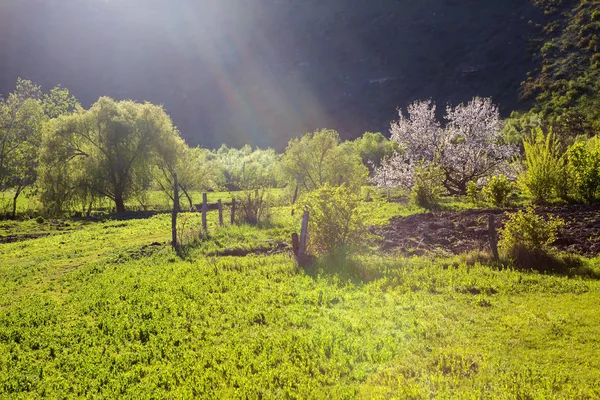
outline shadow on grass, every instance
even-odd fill
[[[99,214],[88,216],[76,215],[71,217],[70,220],[81,221],[99,222],[104,221],[123,221],[143,219],[147,219],[159,214],[170,214],[170,211],[128,211],[130,212],[116,213],[111,213]]]
[[[328,276],[335,277],[341,282],[351,282],[355,284],[359,284],[371,282],[384,276],[382,272],[368,265],[362,260],[358,258],[356,254],[345,251],[334,252],[317,256],[308,256],[304,262],[302,268],[307,275],[313,278],[320,276]]]
[[[473,265],[476,263],[498,269],[509,268],[525,272],[530,271],[558,276],[577,277],[600,280],[600,269],[593,267],[593,261],[584,258],[578,255],[563,252],[549,251],[542,249],[529,249],[525,247],[519,247],[514,249],[509,253],[502,255],[501,260],[495,260],[489,252],[481,251],[475,251],[459,256],[460,260],[468,265]]]

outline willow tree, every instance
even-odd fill
[[[68,90],[58,86],[54,88],[47,94],[43,94],[39,86],[28,80],[18,79],[15,90],[4,98],[0,98],[0,191],[12,190],[13,197],[12,214],[16,215],[16,203],[23,190],[35,183],[37,160],[41,143],[43,125],[51,118],[72,112],[77,108],[78,104],[76,99],[69,94]]]
[[[40,182],[41,198],[46,207],[51,206],[55,212],[61,210],[63,204],[82,194],[107,198],[113,201],[117,212],[124,212],[126,201],[149,187],[152,176],[152,169],[166,158],[177,158],[177,152],[168,149],[179,146],[181,139],[171,120],[162,107],[147,103],[142,104],[131,101],[116,101],[107,97],[102,97],[88,110],[81,110],[71,115],[59,117],[51,122],[44,136]],[[56,196],[63,196],[62,200],[56,204]],[[171,165],[176,161],[168,160]]]

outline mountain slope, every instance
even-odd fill
[[[540,39],[539,49],[537,53],[538,67],[528,78],[523,86],[525,97],[537,99],[533,111],[541,113],[544,118],[552,122],[565,135],[594,134],[600,133],[600,0],[536,0],[538,4],[552,19],[544,28],[544,35]]]
[[[337,128],[344,137],[354,137],[369,129],[386,131],[399,106],[404,107],[412,100],[432,97],[441,105],[466,101],[475,95],[492,96],[505,113],[517,107],[519,85],[534,66],[530,56],[530,38],[536,34],[534,25],[545,18],[528,0],[483,1],[475,0],[363,0],[349,1],[233,0],[183,1],[179,2],[130,0],[14,0],[0,12],[0,92],[7,93],[20,75],[48,87],[60,83],[69,88],[87,106],[101,95],[163,103],[190,143],[207,146],[251,144],[283,147],[289,138],[321,127]]]

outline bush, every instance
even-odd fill
[[[501,207],[506,205],[510,194],[513,188],[513,184],[509,181],[505,175],[500,175],[498,176],[493,176],[482,190],[482,194],[485,201],[497,207]]]
[[[524,138],[523,142],[525,153],[525,160],[526,172],[519,177],[519,181],[525,192],[532,198],[533,202],[540,204],[544,204],[553,200],[557,194],[558,178],[565,166],[564,157],[561,153],[560,148],[560,144],[551,131],[546,136],[540,128],[536,128],[532,133],[530,137]]]
[[[421,164],[415,169],[414,178],[414,185],[411,192],[413,201],[419,206],[426,208],[431,208],[438,205],[441,195],[444,189],[442,182],[443,172],[441,168],[437,165],[432,163],[427,165]]]
[[[40,216],[38,216],[36,217],[36,221],[38,224],[42,224],[46,222],[45,221],[44,217]]]
[[[479,204],[480,200],[481,189],[480,189],[475,181],[472,181],[468,182],[467,187],[466,196],[469,201],[474,204]]]
[[[309,223],[309,231],[310,245],[315,252],[323,254],[345,253],[351,248],[364,243],[367,234],[366,219],[366,209],[362,206],[361,197],[345,185],[334,187],[327,185],[306,195],[299,205],[310,212]]]
[[[572,145],[567,152],[567,156],[569,169],[572,173],[572,179],[574,184],[575,194],[576,197],[588,203],[596,202],[597,197],[600,186],[600,142],[596,137],[587,142],[577,142]]]
[[[500,230],[500,236],[499,247],[505,257],[511,259],[521,266],[530,266],[535,264],[548,258],[549,245],[555,241],[558,230],[564,225],[564,221],[559,218],[550,216],[547,220],[536,213],[533,207],[528,207],[526,211],[520,210],[516,213],[511,214],[503,229]]]
[[[268,191],[265,189],[256,189],[253,191],[247,191],[243,194],[235,197],[237,210],[235,219],[237,223],[246,223],[254,225],[267,221],[270,217],[271,205],[271,200]]]

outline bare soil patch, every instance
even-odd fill
[[[382,237],[381,249],[385,251],[396,251],[406,255],[422,255],[434,252],[443,252],[453,254],[458,254],[476,250],[488,250],[488,215],[495,215],[496,228],[503,227],[509,213],[518,211],[514,209],[477,209],[458,212],[436,212],[412,215],[407,217],[396,217],[391,220],[389,225],[374,229],[374,233]],[[558,207],[541,207],[536,209],[539,213],[545,216],[553,215],[562,218],[566,224],[560,231],[557,238],[553,245],[556,249],[588,257],[593,257],[600,254],[600,205],[571,205]]]
[[[45,237],[51,235],[48,233],[32,233],[30,234],[20,234],[12,235],[0,236],[0,244],[11,243],[27,240],[40,238]]]

